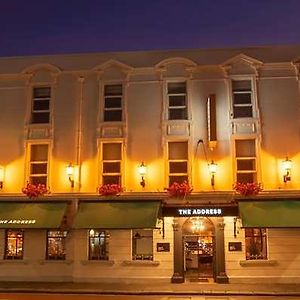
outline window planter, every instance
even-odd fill
[[[26,195],[30,198],[36,198],[42,196],[43,196],[50,193],[49,189],[43,184],[32,184],[28,182],[27,181],[27,185],[22,189],[22,193]]]
[[[123,193],[123,188],[118,184],[106,184],[98,187],[98,193],[102,196],[114,196],[119,195],[122,191]]]

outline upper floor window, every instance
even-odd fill
[[[65,260],[66,258],[66,241],[67,231],[49,230],[47,232],[47,246],[46,259],[49,260]]]
[[[48,145],[46,144],[32,144],[34,145],[30,145],[30,154],[29,179],[30,183],[35,184],[43,184],[47,185],[48,169]]]
[[[109,256],[109,235],[106,231],[98,230],[91,229],[90,231],[89,229],[89,260],[108,260]]]
[[[10,229],[5,231],[5,248],[4,259],[23,259],[23,255],[24,251],[23,247],[24,243],[24,231],[22,230],[12,230]]]
[[[168,104],[168,119],[171,120],[186,120],[187,118],[187,93],[186,82],[171,82],[167,84]]]
[[[123,89],[121,84],[115,84],[111,85],[105,85],[104,88],[104,120],[105,122],[110,121],[122,121],[122,107]]]
[[[38,123],[49,123],[50,121],[50,106],[51,92],[51,88],[49,87],[36,87],[34,88],[33,89],[32,108],[31,119],[31,123],[35,124]]]
[[[153,260],[153,230],[147,229],[134,229],[136,230],[132,230],[132,259],[135,260]]]
[[[243,140],[235,140],[236,162],[236,181],[239,182],[245,183],[250,182],[248,183],[256,182],[257,178],[256,159],[256,150],[255,139],[245,139]]]
[[[233,117],[236,118],[252,118],[253,116],[253,103],[252,88],[252,84],[251,80],[232,80],[232,86],[233,108]]]
[[[169,186],[171,185],[175,182],[179,183],[183,183],[184,181],[188,181],[188,142],[184,141],[176,142],[169,142],[168,145],[168,158],[169,180]]]
[[[122,143],[118,142],[114,142],[116,143],[103,143],[102,146],[102,184],[117,184],[121,185],[121,173],[122,151]]]
[[[245,239],[246,259],[248,260],[263,259],[267,259],[267,238],[266,229],[264,228],[246,228],[245,231]]]

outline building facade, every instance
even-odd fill
[[[300,196],[300,46],[280,46],[251,48],[106,53],[0,58],[0,133],[1,137],[0,158],[0,281],[70,281],[163,280],[179,283],[187,281],[224,283],[231,282],[300,282]]]

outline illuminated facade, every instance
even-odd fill
[[[175,282],[196,281],[225,282],[300,282],[300,217],[300,141],[299,137],[300,85],[299,80],[300,46],[254,48],[112,53],[0,58],[0,133],[1,137],[0,158],[0,280],[64,281],[165,280]],[[44,194],[36,198],[36,191]]]

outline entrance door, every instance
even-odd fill
[[[190,218],[184,223],[183,228],[184,255],[185,257],[185,274],[187,278],[191,281],[205,281],[205,279],[212,278],[214,274],[213,275],[214,263],[214,227],[211,221],[207,218]]]

